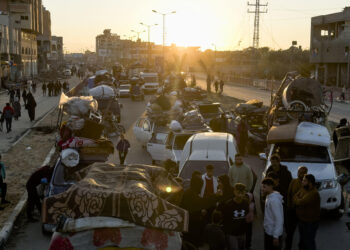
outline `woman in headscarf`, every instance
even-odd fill
[[[29,94],[27,96],[27,102],[26,109],[28,110],[28,114],[30,119],[30,121],[34,121],[35,119],[35,111],[36,105],[37,105],[35,100],[31,92],[29,92]]]
[[[19,101],[19,99],[16,95],[13,105],[14,111],[14,119],[17,120],[18,120],[18,119],[21,115],[21,105]]]

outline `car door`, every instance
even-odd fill
[[[135,124],[133,128],[133,131],[135,136],[137,140],[137,141],[141,142],[142,140],[141,135],[142,137],[142,130],[143,124],[145,119],[143,118],[139,118]]]
[[[166,133],[154,133],[151,138],[149,142],[147,144],[147,150],[150,154],[152,158],[152,161],[165,161],[167,158],[166,150],[165,145],[168,134]]]

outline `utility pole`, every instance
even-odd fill
[[[163,67],[163,74],[165,70],[165,38],[166,34],[165,25],[165,16],[167,15],[174,14],[177,12],[175,11],[174,11],[166,13],[162,13],[155,10],[152,10],[153,13],[154,11],[154,13],[162,15],[163,19],[163,63],[162,61]]]
[[[256,4],[252,4],[248,2],[248,13],[253,13],[255,14],[254,23],[254,27],[253,44],[253,48],[259,48],[259,40],[260,18],[260,14],[262,13],[266,13],[268,12],[267,8],[266,8],[263,10],[260,9],[260,7],[267,7],[268,5],[268,3],[264,4],[260,4],[260,0],[256,0]],[[255,10],[253,11],[250,10],[249,7],[255,7]]]

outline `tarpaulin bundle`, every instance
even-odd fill
[[[45,199],[43,203],[43,223],[56,224],[61,215],[66,217],[75,219],[85,217],[91,217],[102,216],[119,218],[146,227],[177,231],[187,231],[188,227],[188,212],[174,204],[179,201],[183,191],[182,187],[168,174],[164,168],[145,165],[133,165],[123,166],[107,163],[94,163],[89,167],[82,170],[75,174],[78,182],[74,184],[66,191],[60,194]]]

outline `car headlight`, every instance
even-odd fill
[[[331,189],[336,188],[337,184],[337,181],[335,180],[325,180],[323,181],[322,181],[320,186],[319,188],[320,190],[325,189]]]

